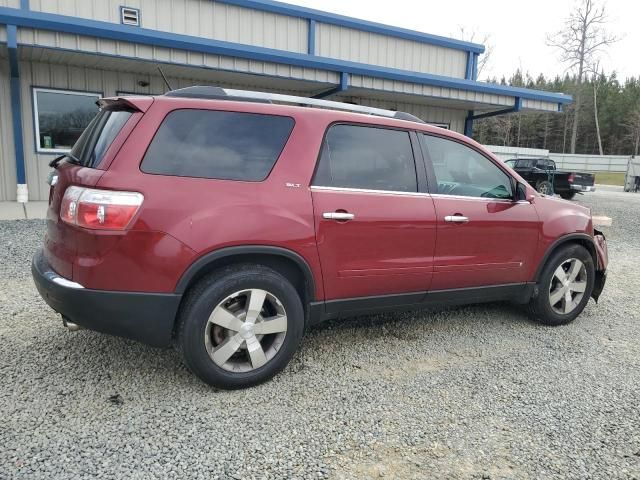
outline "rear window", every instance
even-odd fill
[[[281,153],[293,129],[294,120],[289,117],[237,112],[230,112],[207,110],[185,109],[174,111],[167,115],[151,143],[141,165],[142,172],[174,176],[247,181],[262,181],[267,177]]]
[[[91,167],[97,167],[102,160],[108,148],[122,128],[129,119],[133,113],[130,111],[119,111],[101,110],[86,128],[73,147],[70,152],[71,157],[78,160],[82,166]]]

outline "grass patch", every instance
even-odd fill
[[[625,173],[613,172],[595,172],[595,182],[598,184],[624,186]]]

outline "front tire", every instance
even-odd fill
[[[177,345],[188,368],[204,382],[221,389],[235,389],[253,386],[271,379],[287,365],[300,344],[304,329],[304,310],[298,293],[289,281],[279,273],[267,267],[247,264],[229,267],[204,279],[190,291],[180,312]]]
[[[530,316],[535,320],[545,325],[556,326],[570,323],[583,311],[591,296],[594,287],[595,271],[593,260],[590,254],[582,245],[572,244],[562,247],[553,253],[543,269],[538,284],[538,295],[530,301],[528,308]]]

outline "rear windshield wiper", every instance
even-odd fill
[[[53,168],[57,168],[60,163],[63,159],[67,158],[69,162],[78,165],[82,165],[82,162],[76,157],[72,154],[70,153],[66,153],[64,154],[59,156],[54,159],[49,163],[49,167]]]

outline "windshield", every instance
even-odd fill
[[[89,124],[71,150],[69,156],[77,163],[83,166],[93,168],[97,167],[102,160],[108,148],[124,125],[132,115],[132,111],[121,111],[101,110],[95,118]]]

